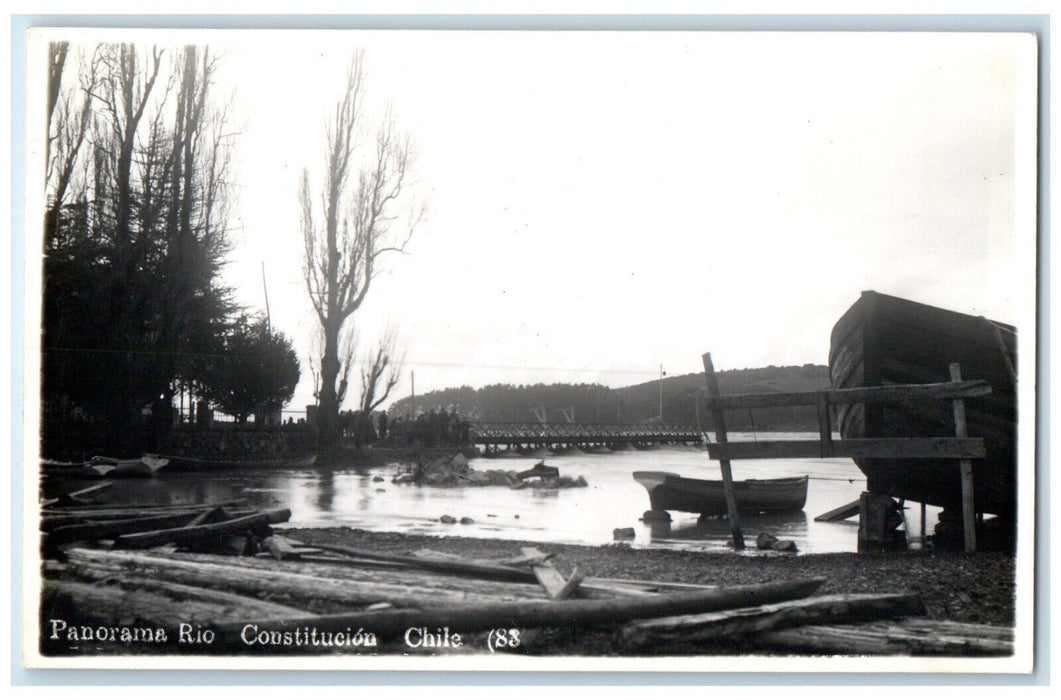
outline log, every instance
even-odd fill
[[[624,626],[620,634],[624,647],[630,649],[679,643],[712,642],[758,634],[768,631],[811,624],[854,622],[925,614],[925,608],[920,598],[913,594],[863,594],[822,596],[801,600],[726,611],[639,621]]]
[[[919,619],[907,619],[893,622],[882,621],[858,624],[814,625],[765,633],[758,638],[765,648],[781,651],[821,654],[868,655],[964,656],[1010,656],[1014,653],[1012,629],[973,624]]]
[[[318,564],[276,562],[270,559],[240,558],[233,564],[234,558],[217,555],[183,554],[178,557],[126,551],[106,551],[72,548],[66,552],[69,571],[84,580],[103,581],[114,575],[128,575],[134,578],[159,580],[223,590],[254,597],[277,596],[293,601],[312,599],[340,605],[358,606],[384,602],[403,608],[544,597],[538,586],[463,580],[457,577],[411,575],[407,572],[356,571],[347,567]]]
[[[283,618],[293,615],[306,615],[311,614],[304,610],[226,591],[220,591],[200,586],[143,577],[139,575],[117,572],[109,575],[105,582],[99,581],[92,585],[117,586],[128,592],[139,591],[154,593],[169,597],[178,603],[190,601],[196,601],[224,607],[224,611],[218,612],[224,617],[219,619],[229,619],[241,616],[254,615]],[[53,579],[73,573],[69,565],[54,565],[47,568],[47,585],[65,583]],[[87,610],[92,608],[82,607],[78,609]],[[58,585],[57,590],[63,587]]]
[[[521,568],[482,563],[473,561],[408,555],[400,555],[342,546],[328,545],[313,545],[323,551],[346,555],[358,558],[405,564],[423,569],[468,576],[487,576],[491,578],[521,582],[532,582],[537,581],[532,572]]]
[[[168,634],[174,634],[176,626],[180,623],[199,624],[212,626],[220,620],[237,618],[231,601],[221,602],[183,598],[175,599],[162,592],[137,589],[127,589],[121,586],[47,579],[42,582],[42,595],[45,609],[54,606],[76,611],[84,618],[112,623],[131,621],[166,627]],[[268,604],[256,607],[267,617],[277,617],[274,613],[281,608],[271,609]]]
[[[567,628],[600,627],[607,628],[633,620],[732,609],[804,597],[811,594],[824,583],[823,578],[730,587],[703,592],[604,600],[526,601],[424,608],[418,611],[355,612],[279,621],[261,620],[214,626],[220,638],[234,639],[248,623],[260,630],[279,630],[307,626],[326,631],[341,631],[347,628],[371,630],[382,640],[401,636],[409,627],[448,628],[463,633],[496,628],[525,628],[556,627]]]
[[[232,519],[224,522],[123,535],[116,538],[115,546],[119,548],[147,548],[159,544],[188,542],[210,534],[228,533],[258,526],[284,522],[290,519],[291,512],[287,509],[277,509]]]

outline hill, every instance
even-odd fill
[[[431,392],[413,398],[407,397],[394,402],[388,412],[393,416],[414,414],[439,409],[453,410],[469,420],[524,422],[535,422],[542,416],[549,422],[562,422],[572,419],[577,422],[627,423],[656,422],[660,420],[660,380],[615,389],[598,384],[543,384],[525,385],[495,384],[476,389],[468,386]],[[802,365],[721,371],[717,375],[721,394],[768,393],[821,390],[829,387],[828,369],[824,365]],[[664,377],[662,382],[663,398],[662,422],[695,425],[699,422],[706,426],[706,418],[698,415],[697,399],[706,396],[703,373]],[[727,412],[727,426],[735,431],[764,430],[781,431],[817,429],[814,407],[783,407],[783,408]]]

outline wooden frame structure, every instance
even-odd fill
[[[986,450],[983,438],[967,436],[964,399],[991,394],[991,387],[985,380],[962,381],[959,363],[950,364],[951,383],[911,384],[805,392],[720,396],[710,353],[703,356],[707,389],[706,405],[714,424],[716,441],[707,445],[709,457],[720,462],[735,547],[740,550],[744,545],[733,489],[730,461],[740,459],[858,458],[907,459],[954,459],[959,461],[965,548],[968,553],[976,550],[975,515],[972,460],[985,458]],[[952,400],[954,409],[955,437],[904,437],[834,440],[832,434],[831,406],[840,404],[905,402],[921,400]],[[723,411],[729,409],[749,409],[809,405],[817,407],[819,440],[786,440],[746,442],[728,442]]]

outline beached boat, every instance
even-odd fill
[[[722,480],[707,480],[686,478],[674,473],[653,471],[638,471],[633,473],[634,479],[648,490],[652,510],[689,512],[705,515],[722,515],[728,512]],[[733,481],[734,491],[740,512],[750,514],[768,512],[801,511],[806,501],[808,484],[808,476],[772,479],[752,479]]]
[[[89,474],[94,473],[99,476],[108,478],[119,477],[150,477],[155,475],[169,464],[169,460],[153,455],[145,455],[139,458],[131,459],[124,459],[96,456],[82,465],[82,470]]]
[[[202,457],[191,457],[172,455],[150,455],[168,461],[167,472],[177,472],[212,471],[231,469],[254,469],[258,468],[269,469],[303,468],[312,467],[316,461],[316,454],[310,454],[292,457],[235,459]]]
[[[944,382],[950,381],[949,364],[959,362],[962,380],[987,380],[992,390],[988,396],[964,399],[969,436],[984,438],[987,458],[973,460],[975,510],[1010,517],[1016,513],[1016,329],[1008,325],[866,290],[836,324],[832,332],[829,364],[832,387],[845,388]],[[957,460],[856,459],[870,491],[947,508],[961,509],[961,486]],[[951,400],[838,406],[838,427],[843,438],[955,436],[955,424]]]

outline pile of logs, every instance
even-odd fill
[[[76,497],[49,503],[43,510],[44,556],[41,616],[44,629],[53,620],[83,620],[88,616],[97,625],[134,624],[167,629],[210,629],[211,644],[195,646],[153,646],[139,653],[277,653],[275,648],[247,648],[247,628],[258,634],[304,629],[339,635],[355,630],[370,632],[379,645],[375,653],[410,653],[409,629],[458,631],[469,640],[486,640],[491,630],[520,630],[525,634],[519,652],[535,654],[534,631],[556,629],[605,638],[613,654],[755,652],[957,655],[1012,655],[1013,630],[928,621],[917,595],[815,595],[823,580],[776,581],[727,587],[592,577],[575,568],[565,575],[548,554],[528,546],[504,560],[474,560],[427,550],[398,554],[351,547],[303,543],[284,536],[270,527],[289,518],[287,510],[257,511],[238,503],[186,506],[102,507],[79,502]],[[46,653],[72,653],[60,640],[52,644],[45,634],[42,646]],[[486,653],[484,643],[462,645],[460,653]],[[284,649],[291,653],[336,653],[342,649]],[[77,654],[93,650],[91,646],[80,645]]]

